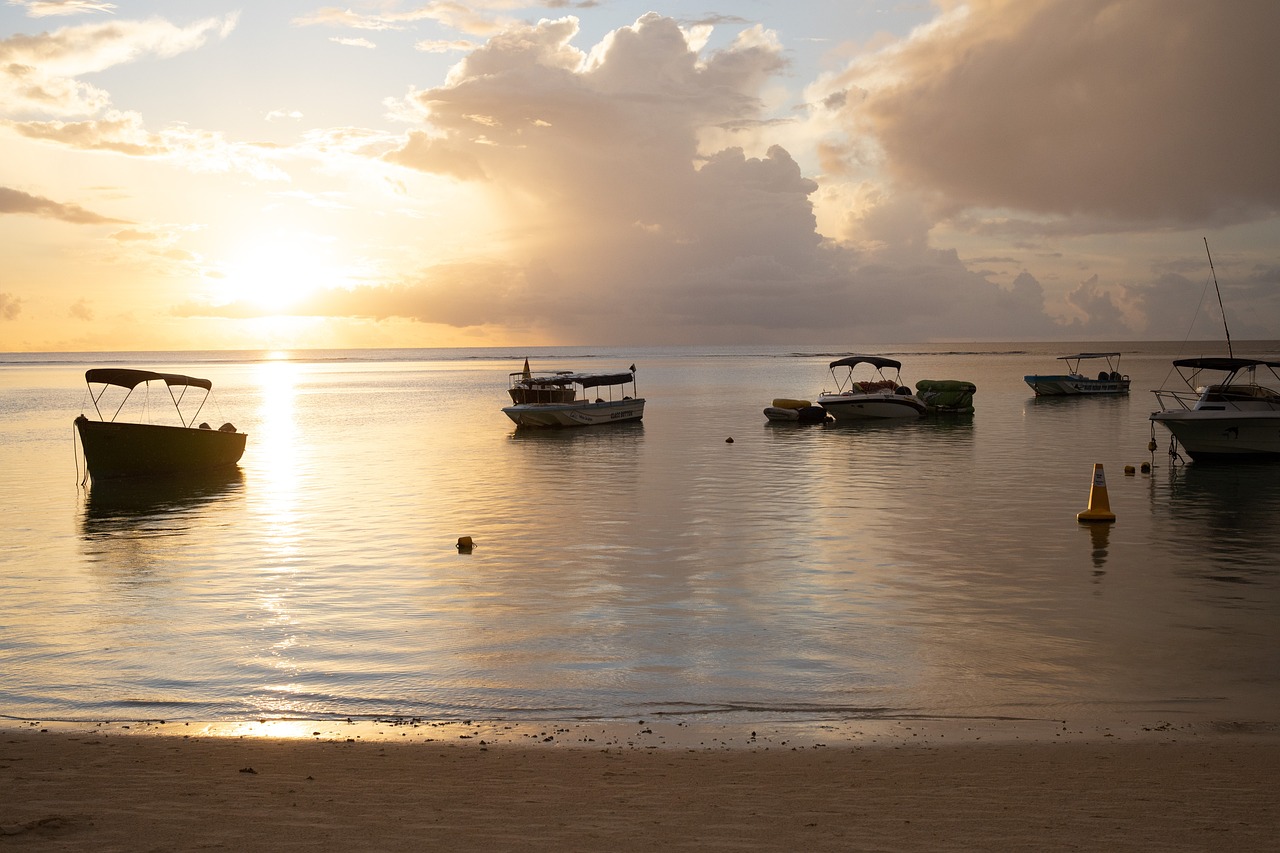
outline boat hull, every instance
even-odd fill
[[[547,404],[526,404],[509,406],[502,410],[518,427],[539,428],[550,428],[591,426],[638,421],[643,417],[645,400],[641,398],[593,403]]]
[[[1108,394],[1128,394],[1130,387],[1130,380],[1126,379],[1107,380],[1095,379],[1069,375],[1026,375],[1023,380],[1030,386],[1037,396],[1066,396]]]
[[[244,433],[161,425],[96,421],[80,416],[75,421],[90,476],[95,480],[137,477],[171,477],[189,473],[211,471],[236,466],[243,454],[248,436]]]
[[[1280,458],[1280,414],[1274,411],[1234,412],[1225,415],[1219,411],[1194,410],[1157,412],[1151,415],[1151,420],[1166,427],[1193,460],[1218,460],[1264,457]]]
[[[848,421],[919,418],[926,414],[927,408],[924,403],[914,396],[893,394],[841,394],[837,395],[821,395],[816,402],[838,421]]]
[[[809,424],[817,424],[824,423],[827,419],[827,412],[820,406],[807,405],[799,407],[788,407],[774,406],[766,407],[763,411],[768,421],[782,423]]]

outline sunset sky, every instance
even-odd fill
[[[398,346],[760,344],[1220,338],[1221,324],[1204,245],[1207,236],[1234,339],[1280,339],[1280,49],[1280,4],[1270,0],[874,0],[741,0],[699,3],[654,0],[305,1],[0,0],[0,351]]]

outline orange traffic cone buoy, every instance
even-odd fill
[[[1081,523],[1111,523],[1116,521],[1116,516],[1110,509],[1103,464],[1095,462],[1088,507],[1085,511],[1077,514],[1077,521]]]

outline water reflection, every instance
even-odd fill
[[[260,701],[276,713],[300,710],[290,698],[302,690],[295,681],[302,668],[297,658],[299,651],[298,576],[305,564],[306,514],[298,507],[303,473],[297,408],[302,366],[292,361],[277,360],[261,363],[255,373],[261,390],[254,460],[255,489],[249,504],[249,528],[256,532],[258,559],[253,563],[255,576],[245,579],[254,591],[255,610],[249,617],[256,638],[246,649],[246,668],[259,682],[252,690],[260,695]]]
[[[1109,542],[1112,525],[1108,523],[1092,523],[1080,526],[1088,529],[1091,541],[1091,556],[1094,567],[1094,576],[1099,577],[1106,573],[1103,569],[1107,560]]]
[[[114,530],[126,529],[131,521],[145,521],[158,516],[170,516],[190,510],[242,489],[245,477],[239,467],[210,472],[199,472],[178,478],[94,481],[87,490],[84,509],[83,532],[88,537]]]
[[[621,423],[579,428],[533,428],[517,427],[512,430],[510,437],[513,441],[545,442],[549,444],[574,443],[589,444],[624,440],[629,437],[637,438],[643,434],[644,424],[640,420]]]
[[[216,505],[243,496],[244,478],[239,468],[205,472],[176,479],[99,481],[92,484],[86,495],[81,523],[84,556],[91,562],[103,564],[109,569],[130,574],[147,571],[172,561],[188,544],[183,541],[192,531],[208,523]]]
[[[1275,557],[1280,541],[1275,521],[1280,515],[1280,465],[1270,463],[1218,465],[1193,463],[1185,466],[1171,466],[1168,473],[1168,511],[1171,522],[1180,528],[1178,538],[1183,541],[1194,541],[1206,558],[1195,563],[1195,570],[1210,580],[1235,583],[1249,583],[1280,576]]]

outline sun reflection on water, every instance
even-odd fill
[[[258,566],[256,616],[262,630],[262,641],[253,654],[263,669],[293,675],[300,669],[291,653],[298,647],[295,579],[302,556],[303,514],[298,505],[300,483],[296,409],[300,365],[283,359],[263,362],[256,370],[262,392],[255,441],[255,480],[253,510],[259,517],[260,545]],[[273,724],[271,736],[297,736],[281,731],[286,726]],[[287,700],[277,703],[276,712],[294,710]],[[287,696],[288,692],[263,684],[263,689]]]
[[[255,490],[259,496],[256,508],[266,523],[262,529],[268,531],[268,554],[286,558],[296,553],[297,523],[295,500],[298,489],[298,468],[295,407],[299,365],[281,360],[262,363],[257,370],[261,388],[261,405],[258,415],[258,426],[254,438],[255,466],[262,477]]]

